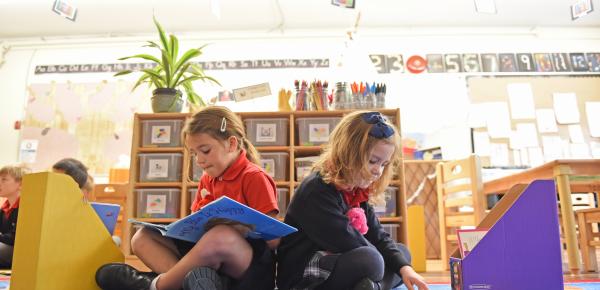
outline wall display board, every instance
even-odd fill
[[[19,158],[20,162],[26,163],[35,171],[45,171],[57,161],[66,157],[77,158],[87,165],[93,174],[108,174],[109,168],[119,160],[120,155],[130,155],[131,139],[133,124],[130,116],[148,103],[149,90],[142,89],[131,92],[132,83],[121,81],[113,82],[101,81],[96,83],[58,82],[31,84],[28,88],[28,97],[25,109],[25,115],[20,128],[20,143]]]
[[[579,159],[600,158],[600,76],[522,76],[492,77],[474,76],[467,78],[468,91],[471,103],[468,120],[469,125],[472,129],[473,152],[482,156],[482,166],[537,166],[549,161],[559,159]]]

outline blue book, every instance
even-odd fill
[[[118,218],[120,210],[120,205],[116,204],[102,203],[94,202],[90,202],[90,204],[96,212],[110,234],[111,235],[113,234]]]
[[[227,224],[227,220],[243,224],[249,227],[248,237],[258,239],[270,240],[285,236],[297,231],[297,229],[236,201],[228,197],[223,196],[208,204],[198,211],[168,225],[143,222],[132,219],[128,219],[129,222],[158,230],[163,235],[169,237],[194,243],[198,241],[205,232],[205,227],[223,222]]]

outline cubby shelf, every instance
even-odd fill
[[[135,191],[137,189],[160,188],[175,188],[180,190],[181,194],[179,201],[179,218],[190,213],[190,198],[189,190],[197,188],[198,182],[191,179],[190,174],[193,163],[189,154],[182,145],[175,147],[143,147],[142,142],[143,132],[142,121],[153,120],[157,121],[174,120],[181,120],[185,122],[191,115],[186,113],[161,113],[157,114],[134,114],[134,128],[131,153],[130,180],[127,201],[127,216],[135,217],[137,201]],[[287,146],[255,146],[260,153],[283,152],[288,154],[285,180],[276,180],[276,186],[287,190],[287,201],[289,201],[299,183],[295,178],[295,158],[319,155],[324,146],[309,146],[299,145],[298,138],[299,134],[296,122],[297,118],[327,118],[340,117],[352,111],[321,111],[299,112],[241,112],[237,113],[242,120],[251,119],[270,119],[274,118],[287,119]],[[140,169],[138,153],[177,153],[182,154],[181,165],[181,180],[174,182],[139,182]],[[403,166],[399,166],[397,176],[390,184],[398,188],[396,199],[396,217],[380,217],[380,222],[384,224],[397,224],[399,241],[406,244],[406,224],[405,220],[406,212],[404,182],[401,177],[403,176]],[[130,241],[133,232],[133,227],[129,224],[124,227],[124,249],[126,254],[131,254]],[[379,109],[381,113],[390,117],[394,124],[400,128],[400,114],[399,109]],[[178,218],[139,218],[143,221],[158,223],[170,223]]]

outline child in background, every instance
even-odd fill
[[[5,198],[6,199],[1,208],[2,212],[0,214],[0,268],[11,268],[15,239],[19,205],[21,186],[23,176],[29,172],[24,168],[16,166],[6,166],[0,169],[0,197]]]
[[[278,253],[277,284],[280,290],[295,289],[390,289],[403,283],[411,290],[415,284],[419,290],[428,289],[424,279],[414,271],[410,264],[410,255],[406,247],[393,241],[382,228],[369,200],[380,198],[393,176],[393,169],[399,165],[400,136],[395,128],[378,112],[367,112],[363,111],[347,114],[333,131],[323,152],[314,166],[312,173],[301,182],[290,202],[284,222],[297,228],[297,232],[282,238]]]
[[[207,231],[196,244],[165,237],[152,229],[142,228],[132,238],[132,250],[147,266],[159,275],[153,278],[151,273],[141,273],[126,264],[108,264],[101,267],[96,274],[96,282],[103,290],[152,289],[168,290],[173,289],[234,289],[270,290],[274,289],[274,258],[272,250],[276,248],[279,240],[268,241],[246,238],[246,229],[240,226],[219,224]],[[273,217],[278,213],[276,190],[274,180],[258,166],[259,158],[257,151],[246,137],[242,121],[235,114],[225,107],[207,107],[195,114],[184,129],[185,144],[198,165],[204,170],[199,183],[198,192],[191,208],[195,212],[206,204],[224,195]]]
[[[83,163],[76,159],[72,158],[65,158],[55,163],[52,168],[53,172],[66,174],[72,177],[77,184],[79,188],[83,190],[84,186],[88,181],[88,169]]]

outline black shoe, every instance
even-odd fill
[[[120,263],[110,263],[100,267],[97,271],[95,277],[97,285],[104,290],[149,290],[152,280],[158,275],[155,273],[141,272],[126,264]]]
[[[380,290],[379,283],[375,282],[368,278],[363,278],[351,289],[354,290]]]
[[[222,278],[214,269],[207,267],[199,267],[194,269],[187,274],[184,279],[183,288],[185,290],[227,290],[226,279]]]

